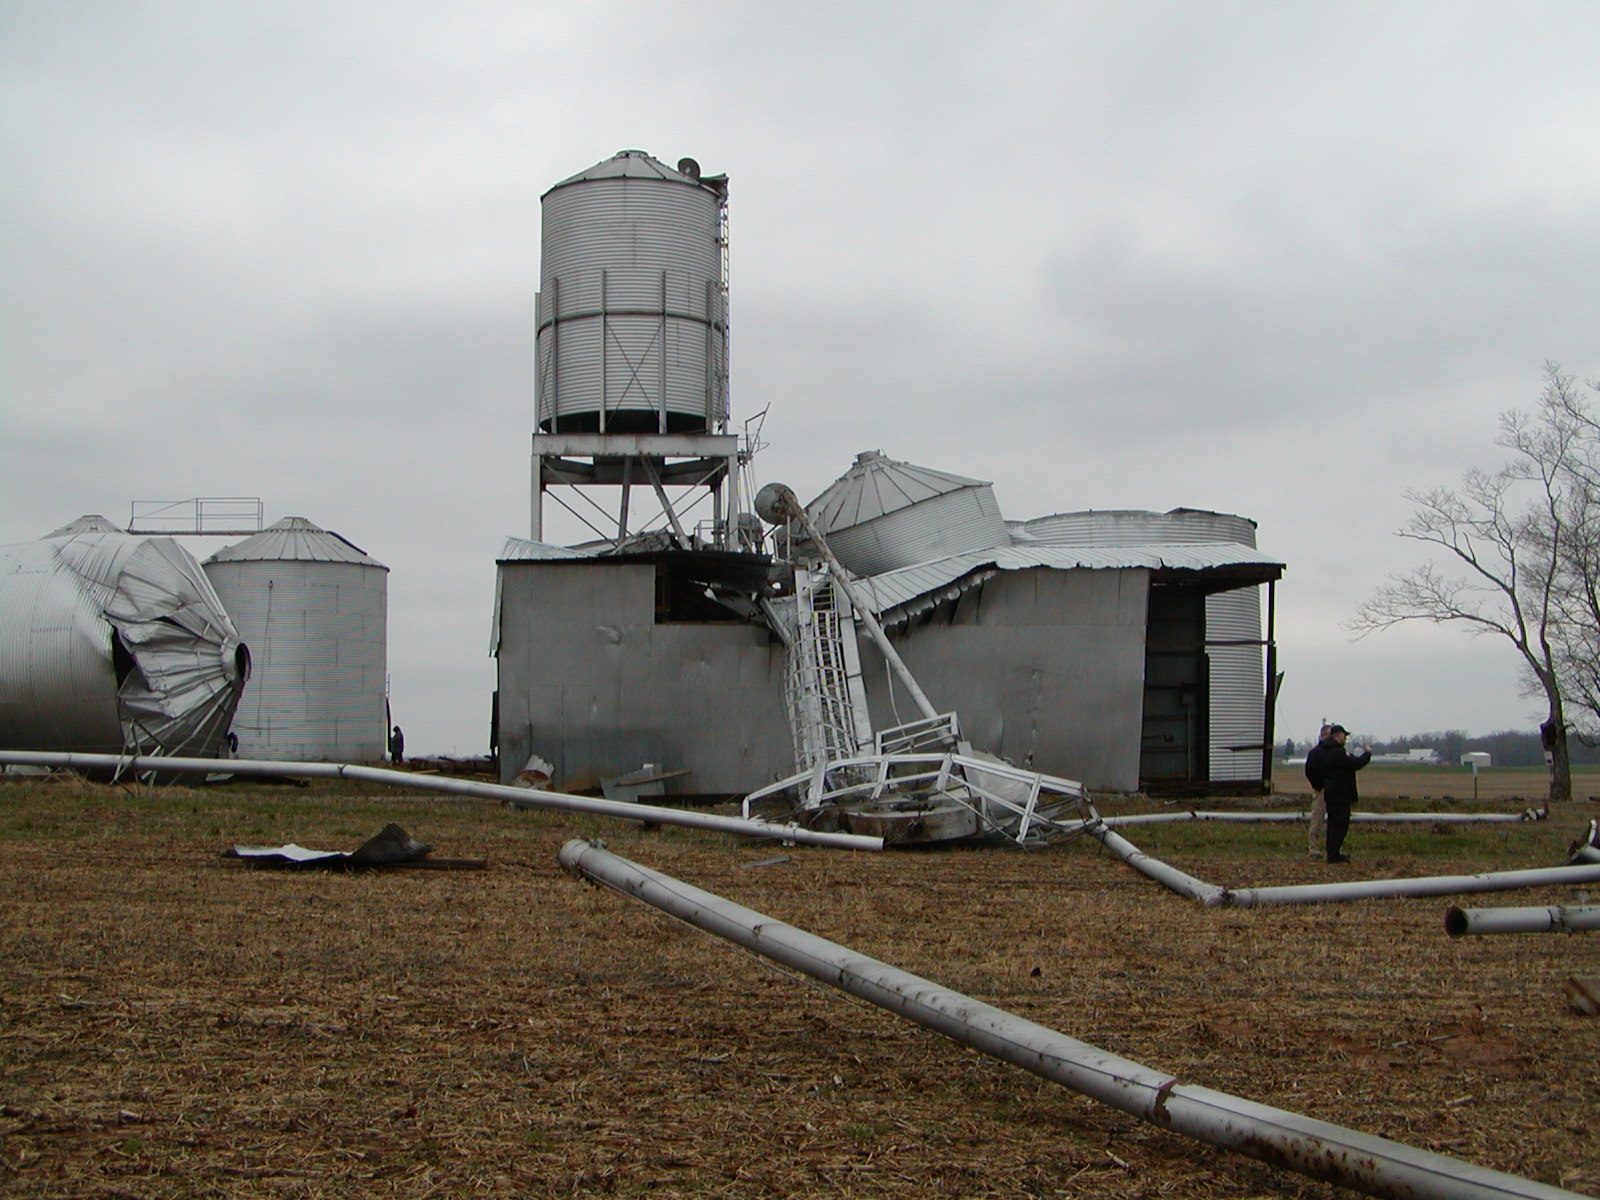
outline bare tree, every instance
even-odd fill
[[[1585,473],[1600,462],[1594,453],[1600,429],[1569,408],[1562,397],[1571,394],[1570,381],[1547,363],[1545,393],[1533,414],[1513,410],[1502,415],[1497,443],[1513,452],[1510,460],[1497,471],[1470,470],[1459,487],[1405,492],[1418,509],[1397,535],[1429,544],[1445,552],[1446,569],[1429,562],[1387,578],[1345,627],[1360,636],[1410,620],[1460,624],[1473,634],[1502,636],[1515,648],[1526,669],[1531,693],[1543,697],[1549,713],[1541,728],[1550,760],[1549,801],[1571,799],[1566,694],[1573,672],[1565,657],[1581,639],[1574,615],[1584,607],[1574,595],[1575,563],[1598,550],[1591,531],[1600,512],[1600,471],[1590,478]],[[1600,552],[1596,552],[1593,594],[1600,601]],[[1600,701],[1600,659],[1595,660],[1594,695]],[[1591,609],[1600,630],[1600,606]]]
[[[1525,458],[1537,457],[1557,463],[1562,504],[1561,521],[1555,527],[1562,540],[1545,548],[1557,568],[1559,614],[1552,627],[1557,673],[1573,726],[1588,743],[1600,738],[1600,424],[1574,376],[1562,374],[1557,364],[1546,363],[1546,382],[1539,411],[1531,417],[1516,413],[1507,431],[1516,439],[1510,444]],[[1600,384],[1587,383],[1589,393],[1600,391]]]

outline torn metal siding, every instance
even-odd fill
[[[1140,569],[1156,571],[1219,572],[1237,568],[1265,577],[1275,577],[1283,566],[1251,547],[1232,543],[1146,545],[1125,547],[1089,546],[1015,545],[968,551],[863,579],[861,588],[871,599],[876,613],[886,625],[901,623],[996,572],[1037,568],[1105,570]]]
[[[78,533],[0,547],[0,747],[148,754],[215,753],[221,745],[249,671],[249,655],[198,562],[174,541],[106,531]]]

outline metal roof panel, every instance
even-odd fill
[[[207,559],[208,563],[239,561],[313,561],[349,563],[388,569],[339,534],[328,531],[301,517],[286,517],[264,530],[234,545],[220,550]]]
[[[987,482],[890,459],[879,450],[860,453],[850,469],[807,506],[808,513],[824,534],[851,527],[920,502],[963,488],[990,486]]]
[[[1163,544],[1125,547],[1093,546],[1011,545],[966,552],[872,576],[860,582],[876,613],[880,615],[956,585],[970,586],[1001,571],[1043,567],[1057,569],[1159,569],[1199,571],[1232,566],[1261,566],[1281,569],[1283,565],[1253,547],[1235,543],[1214,542],[1176,545]]]

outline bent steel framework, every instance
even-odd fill
[[[775,817],[788,813],[810,827],[842,829],[879,835],[900,844],[991,836],[1029,847],[1076,837],[1098,822],[1089,796],[1080,783],[1016,768],[992,758],[954,751],[942,753],[886,753],[830,760],[746,796],[741,809],[747,818],[770,811]]]
[[[1194,1085],[1108,1052],[796,928],[581,841],[573,839],[560,850],[560,862],[574,873],[633,897],[705,931],[913,1021],[968,1046],[1171,1131],[1370,1195],[1401,1200],[1577,1200],[1579,1194]]]
[[[880,836],[889,844],[909,845],[991,838],[1009,839],[1025,847],[1076,836],[1098,817],[1081,783],[1016,768],[990,755],[975,753],[961,735],[957,714],[938,712],[902,659],[852,577],[792,491],[783,484],[767,484],[756,497],[757,514],[773,524],[801,526],[828,567],[814,576],[827,582],[828,608],[838,610],[825,635],[816,620],[815,593],[807,586],[797,591],[797,629],[811,634],[787,639],[790,658],[850,658],[842,645],[829,649],[816,644],[823,639],[839,644],[852,638],[858,621],[920,713],[920,719],[873,735],[872,753],[858,756],[802,752],[799,773],[748,795],[743,812],[787,807],[798,821],[812,828],[838,828]],[[854,686],[846,686],[849,670],[828,672],[806,667],[791,672],[789,703],[797,747],[839,747],[852,740],[865,752],[866,723],[856,664]]]

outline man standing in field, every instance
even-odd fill
[[[1349,827],[1351,811],[1358,798],[1355,774],[1371,761],[1371,749],[1352,756],[1344,747],[1349,733],[1342,725],[1334,724],[1307,757],[1306,774],[1313,787],[1321,786],[1327,816],[1326,855],[1328,863],[1347,863],[1350,857],[1342,853],[1342,846]]]
[[[1320,762],[1317,752],[1322,742],[1328,738],[1333,726],[1324,720],[1320,727],[1316,742],[1308,752],[1304,770],[1313,790],[1313,798],[1308,817],[1308,857],[1317,858],[1323,856],[1326,826],[1326,811]],[[1313,761],[1318,763],[1313,777]]]

